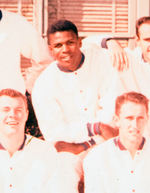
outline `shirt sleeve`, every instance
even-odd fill
[[[63,114],[63,110],[61,107],[61,105],[55,96],[55,88],[53,87],[57,86],[56,82],[51,81],[52,79],[50,78],[53,74],[49,74],[48,76],[43,73],[36,82],[33,89],[32,94],[32,100],[35,111],[40,129],[45,139],[54,142],[59,141],[74,142],[78,143],[83,142],[90,139],[88,135],[88,133],[85,122],[74,122],[67,122]],[[49,79],[46,79],[46,77],[49,77]]]
[[[98,46],[100,48],[107,48],[107,44],[106,43],[108,39],[113,38],[111,36],[106,34],[107,35],[97,35],[89,36],[83,39],[82,42],[82,47],[85,47],[90,44],[94,44]]]
[[[27,21],[23,16],[19,16],[18,14],[18,26],[19,33],[18,33],[20,40],[20,51],[23,56],[32,60],[36,63],[40,63],[41,64],[45,63],[49,63],[52,59],[50,55],[47,43],[41,36],[38,32],[34,27],[34,26]]]

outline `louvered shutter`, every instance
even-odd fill
[[[33,4],[33,0],[22,0],[22,4],[21,11],[22,15],[26,17],[29,22],[32,23],[33,21],[34,16],[33,15],[34,5]]]
[[[0,6],[1,10],[2,8],[12,12],[17,12],[18,11],[18,7],[17,0],[1,0],[0,2]]]
[[[131,23],[129,18],[130,12],[134,13],[136,8],[135,4],[135,0],[56,0],[49,0],[49,24],[51,24],[54,20],[62,18],[70,20],[74,22],[77,26],[79,30],[79,35],[83,37],[90,35],[99,34],[110,34],[114,36],[124,37],[129,37],[135,35],[131,32],[130,27]],[[134,3],[134,6],[130,5]],[[131,9],[132,6],[132,11]],[[132,25],[133,27],[133,22]]]

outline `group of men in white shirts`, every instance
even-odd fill
[[[150,17],[140,18],[137,22],[137,43],[141,46],[133,51],[124,51],[113,39],[109,39],[106,43],[110,51],[114,53],[117,58],[112,61],[107,49],[101,48],[101,39],[96,42],[89,43],[85,40],[82,41],[78,36],[78,31],[76,27],[71,21],[65,20],[58,20],[49,27],[47,34],[49,49],[46,43],[29,23],[23,18],[16,14],[1,10],[1,19],[0,23],[1,27],[0,36],[1,62],[0,107],[0,151],[1,161],[0,190],[3,192],[17,192],[31,193],[35,192],[44,193],[52,192],[59,193],[78,193],[78,184],[81,179],[85,184],[85,193],[127,192],[141,192],[144,188],[144,193],[149,192],[149,164],[149,139],[148,122],[149,112],[148,108],[149,90],[150,38]],[[20,69],[20,54],[32,59],[36,64],[50,64],[39,76],[36,80],[31,93],[33,105],[39,126],[45,140],[43,141],[24,134],[25,123],[28,117],[28,113],[27,102],[25,96],[26,87]],[[107,141],[105,141],[110,138],[114,138]]]

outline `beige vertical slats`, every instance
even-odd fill
[[[1,0],[0,2],[0,6],[1,10],[2,8],[12,12],[17,12],[18,10],[18,4],[17,6],[18,1],[16,0]]]
[[[121,0],[123,1],[116,0],[116,4],[115,9],[116,17],[115,22],[116,20],[115,27],[115,33],[121,34],[122,33],[128,33],[128,1],[126,0]]]
[[[48,25],[49,25],[55,21],[58,17],[58,4],[57,0],[48,0]]]
[[[74,0],[68,1],[70,0],[60,0],[61,4],[61,8],[60,12],[61,17],[64,18],[71,20],[78,26],[79,32],[81,36],[84,36],[99,32],[99,33],[108,32],[106,33],[111,33],[111,26],[112,20],[111,22],[112,16],[111,18],[112,8],[112,0],[108,0],[104,1],[100,0],[80,0],[78,1]]]
[[[21,14],[25,17],[26,17],[28,21],[32,24],[33,22],[33,16],[34,18],[33,13],[33,0],[21,0],[21,6],[22,4],[21,9]],[[32,65],[30,60],[22,56],[21,57],[21,62],[22,72],[25,77],[26,75],[26,69]]]
[[[22,6],[21,11],[22,15],[26,17],[28,21],[32,23],[33,21],[33,0],[22,0]]]

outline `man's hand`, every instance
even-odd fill
[[[55,147],[58,153],[59,152],[69,152],[74,154],[78,154],[84,151],[85,151],[85,150],[82,144],[78,143],[70,143],[62,141],[59,141],[55,143]]]
[[[106,140],[107,140],[114,137],[118,136],[118,129],[112,127],[106,124],[102,123],[100,123],[100,129],[99,127],[101,134],[101,136]]]
[[[101,142],[103,140],[107,140],[111,138],[116,137],[118,134],[118,128],[115,128],[107,124],[105,124],[101,122],[97,122],[92,124],[88,123],[88,125],[89,129],[87,129],[91,131],[90,132],[94,135],[92,136],[94,139],[95,141],[95,135],[98,136],[102,137],[101,138]]]
[[[117,68],[119,71],[123,71],[124,69],[128,69],[129,65],[128,57],[127,54],[121,46],[118,41],[117,41],[113,39],[109,39],[111,40],[107,40],[107,46],[110,53],[113,64],[113,66]]]

